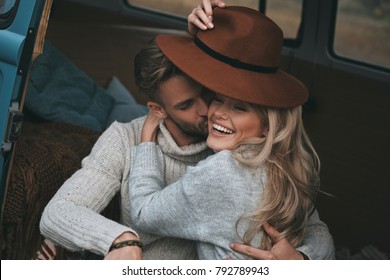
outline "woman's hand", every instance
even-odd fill
[[[157,133],[161,119],[154,114],[152,110],[149,110],[148,114],[146,118],[142,129],[141,138],[141,142],[155,142],[157,138]]]
[[[263,226],[264,231],[270,236],[273,242],[273,247],[268,251],[255,248],[245,245],[237,243],[232,243],[230,246],[233,250],[237,252],[259,260],[304,260],[303,255],[292,246],[287,239],[282,236],[275,228],[271,226],[266,222]]]
[[[111,251],[105,256],[104,260],[142,260],[142,250],[140,247],[136,246],[125,246]],[[130,232],[125,232],[115,239],[113,243],[114,244],[128,240],[139,240],[138,236]]]
[[[224,1],[220,0],[211,1],[209,0],[203,0],[197,7],[193,9],[191,13],[188,17],[188,29],[189,33],[193,36],[196,32],[198,28],[203,30],[212,29],[214,26],[212,22],[213,8],[216,7],[224,8],[226,5]]]

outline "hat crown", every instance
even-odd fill
[[[282,108],[289,108],[303,104],[308,99],[308,91],[304,84],[278,67],[281,56],[283,41],[283,32],[272,20],[255,10],[245,7],[230,6],[223,8],[215,8],[213,13],[215,28],[205,31],[199,30],[194,38],[185,36],[163,35],[158,36],[156,42],[165,55],[179,68],[191,78],[210,90],[228,97],[263,106]]]
[[[282,49],[283,41],[283,32],[274,22],[260,12],[244,7],[230,6],[223,9],[216,7],[213,12],[213,21],[216,25],[213,29],[205,31],[198,31],[196,35],[199,40],[209,48],[222,55],[241,62],[263,67],[278,67]]]

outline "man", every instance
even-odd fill
[[[129,208],[128,183],[131,162],[130,151],[133,146],[139,144],[144,117],[125,124],[115,123],[104,132],[93,148],[90,155],[83,160],[82,166],[60,189],[46,207],[41,220],[41,231],[45,237],[70,250],[87,250],[105,256],[105,259],[187,259],[196,259],[195,242],[170,238],[161,238],[148,233],[137,232],[131,225]],[[164,120],[160,125],[157,141],[165,156],[165,181],[167,185],[177,180],[185,171],[188,165],[194,165],[212,153],[205,144],[208,104],[206,91],[175,66],[155,44],[151,44],[137,55],[135,62],[135,79],[141,93],[147,94],[151,100],[148,104],[150,109],[164,116]],[[315,258],[325,259],[334,257],[333,241],[325,224],[321,222],[316,211],[310,218],[303,244],[296,250],[289,245],[286,239],[280,238],[278,232],[267,224],[264,228],[275,243],[272,251],[266,252],[250,247],[241,247],[237,244],[233,248],[255,258],[271,259],[275,258],[292,259]],[[121,219],[120,223],[107,219],[99,214],[108,204],[118,191],[121,196]],[[143,252],[138,246],[127,246],[140,244],[132,242],[139,239],[145,244]],[[126,244],[117,248],[116,244]]]

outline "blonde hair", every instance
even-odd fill
[[[244,243],[249,245],[257,233],[263,234],[260,249],[269,250],[272,246],[272,241],[262,230],[262,223],[267,222],[278,230],[293,246],[297,246],[302,240],[306,226],[319,186],[319,172],[320,164],[318,156],[312,145],[304,128],[301,115],[302,106],[286,109],[268,108],[260,107],[260,113],[264,126],[268,128],[268,134],[262,138],[248,139],[239,143],[234,153],[235,158],[244,164],[254,167],[265,167],[267,178],[258,209],[253,212],[242,217],[238,224],[243,218],[250,221],[248,229],[242,237]]]

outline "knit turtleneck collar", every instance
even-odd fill
[[[199,143],[182,146],[178,146],[162,121],[160,124],[160,132],[157,137],[157,141],[162,150],[165,155],[170,157],[192,165],[197,164],[201,160],[214,153],[209,149],[204,141]]]

